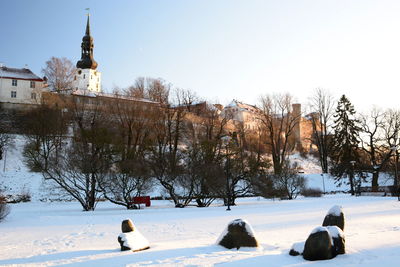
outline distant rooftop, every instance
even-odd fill
[[[242,109],[243,111],[247,111],[257,113],[261,112],[260,111],[260,110],[257,106],[244,103],[239,101],[235,99],[233,99],[231,103],[226,106],[227,108],[231,108],[236,107]]]
[[[10,68],[5,66],[1,66],[3,67],[0,67],[0,78],[16,79],[25,80],[43,81],[43,79],[34,74],[32,71],[26,68],[20,68],[22,69],[16,68]]]

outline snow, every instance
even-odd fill
[[[131,248],[132,251],[135,251],[140,250],[146,248],[150,246],[149,241],[142,235],[138,229],[134,226],[134,231],[127,233],[123,233],[119,234],[119,236],[124,243],[122,244],[125,246]]]
[[[326,227],[329,232],[331,236],[331,237],[336,238],[340,237],[344,238],[344,233],[339,227],[335,226],[326,226]]]
[[[8,78],[13,79],[11,78],[18,79],[37,80],[42,80],[41,78],[36,75],[30,70],[26,68],[18,69],[20,68],[11,68],[3,66],[3,67],[0,68],[0,78]]]
[[[74,202],[54,202],[50,203],[36,202],[16,204],[11,205],[11,213],[0,225],[0,265],[29,266],[53,266],[58,265],[81,266],[198,266],[264,266],[267,262],[270,267],[287,266],[320,266],[321,262],[307,262],[301,257],[291,257],[288,253],[292,243],[306,240],[305,235],[315,226],[320,224],[328,208],[337,203],[346,208],[346,254],[324,262],[324,266],[355,266],[370,267],[384,264],[388,267],[397,266],[400,259],[399,249],[400,227],[400,204],[395,197],[352,197],[348,195],[335,195],[316,199],[312,198],[303,198],[295,200],[275,201],[255,198],[238,200],[238,206],[233,206],[231,211],[226,211],[224,206],[217,205],[207,208],[194,208],[176,209],[169,201],[153,201],[154,206],[140,210],[126,210],[107,202],[100,202],[95,212],[82,212],[79,204]],[[251,222],[256,233],[262,250],[228,250],[215,245],[215,241],[228,222],[236,218],[243,218]],[[150,249],[138,252],[121,252],[117,239],[120,232],[121,221],[128,217],[135,221],[136,226],[151,244]]]
[[[327,215],[340,216],[341,214],[342,212],[343,214],[342,207],[338,205],[334,205],[334,206],[330,208],[327,214]]]
[[[15,147],[7,150],[7,161],[3,172],[4,160],[0,160],[0,188],[6,189],[6,194],[18,194],[28,191],[32,196],[32,202],[27,203],[11,204],[11,213],[0,225],[0,266],[54,266],[58,265],[81,266],[197,266],[265,266],[273,267],[284,266],[320,266],[321,262],[307,262],[301,257],[293,257],[288,254],[292,244],[304,241],[309,233],[315,226],[320,225],[328,209],[335,205],[346,208],[346,253],[323,263],[326,267],[345,266],[373,267],[382,265],[386,267],[397,266],[400,261],[399,247],[400,233],[400,203],[395,197],[373,197],[369,196],[353,197],[347,194],[326,195],[320,198],[299,198],[295,200],[274,201],[256,197],[237,200],[237,205],[229,211],[219,202],[208,208],[190,207],[176,210],[171,202],[161,200],[157,201],[153,200],[151,207],[138,210],[128,210],[107,202],[100,202],[94,212],[82,212],[80,204],[74,201],[68,202],[42,202],[53,199],[53,190],[46,189],[50,186],[49,181],[43,182],[40,174],[29,172],[22,162],[21,156],[24,140],[22,136],[15,136]],[[228,250],[215,245],[215,241],[224,230],[228,222],[238,218],[251,222],[251,232],[256,232],[260,246],[259,250]],[[129,251],[121,252],[117,238],[121,230],[121,222],[127,218],[132,218],[140,232],[151,245],[150,249],[133,253]],[[293,155],[301,163],[308,181],[308,186],[322,188],[323,184],[318,165],[311,159],[304,159]],[[330,177],[325,174],[324,181],[326,191],[348,191],[348,185],[337,188]],[[333,237],[336,233],[328,226],[328,230]]]
[[[322,226],[319,226],[315,228],[311,231],[310,235],[315,233],[322,232],[328,232],[328,229],[327,228]]]
[[[300,254],[302,254],[304,250],[305,242],[306,241],[302,241],[300,242],[296,242],[292,245],[291,250],[293,250],[299,253]]]

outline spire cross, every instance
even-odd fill
[[[84,9],[88,12],[87,15],[89,18],[90,14],[90,8],[86,8]]]

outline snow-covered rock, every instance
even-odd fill
[[[323,227],[316,227],[311,233],[307,239],[304,246],[303,257],[304,259],[312,261],[319,260],[325,260],[333,258],[335,256],[333,253],[333,244],[332,239],[329,232],[327,228]]]
[[[327,228],[329,232],[332,239],[333,245],[333,251],[334,255],[343,254],[345,254],[345,236],[343,232],[339,227],[335,226],[328,226],[325,228]]]
[[[242,247],[259,247],[258,242],[255,236],[254,231],[248,222],[244,220],[240,219],[236,219],[231,221],[223,232],[217,240],[217,244],[229,249],[235,248],[238,249]]]
[[[322,225],[325,226],[337,226],[343,231],[344,231],[345,221],[344,214],[341,206],[335,205],[330,209],[325,217]]]
[[[118,238],[118,242],[119,242],[121,247],[121,251],[131,250],[135,252],[135,251],[139,251],[144,250],[150,248],[150,245],[147,239],[139,232],[130,219],[129,219],[122,221],[122,226],[121,226],[123,233],[119,234]]]

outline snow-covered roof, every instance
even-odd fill
[[[141,98],[137,98],[124,95],[116,94],[105,93],[95,92],[88,90],[83,90],[79,89],[72,92],[73,95],[85,96],[90,97],[100,97],[115,98],[120,99],[133,101],[140,102],[155,104],[160,104],[159,102],[153,101],[147,99]]]
[[[243,111],[256,112],[260,112],[260,109],[256,106],[244,103],[234,99],[233,98],[232,102],[227,105],[226,108],[235,108],[235,107],[239,108]]]
[[[4,66],[3,65],[0,69],[0,78],[17,79],[24,80],[43,81],[43,79],[42,79],[36,75],[30,70],[26,68],[19,69],[17,68],[11,68]]]

